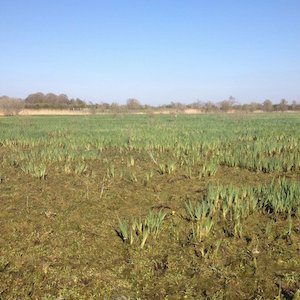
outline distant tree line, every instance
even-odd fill
[[[200,110],[206,112],[219,112],[242,111],[248,112],[261,111],[267,112],[280,111],[300,111],[300,102],[294,101],[290,104],[286,99],[282,99],[278,104],[273,104],[271,100],[267,99],[262,103],[255,102],[244,104],[240,104],[236,101],[234,97],[231,97],[218,103],[211,102],[213,101],[203,102],[199,101],[186,105],[179,102],[171,102],[170,104],[161,106],[161,108],[174,109],[179,111],[183,111],[187,109],[193,109]]]
[[[166,110],[178,113],[186,111],[188,109],[198,110],[204,112],[232,112],[236,111],[247,112],[262,111],[266,112],[281,111],[300,111],[300,102],[294,101],[290,103],[285,99],[283,99],[277,104],[273,104],[271,100],[267,99],[262,103],[253,102],[246,104],[239,104],[234,97],[230,96],[229,98],[217,103],[210,101],[205,102],[199,101],[189,104],[185,104],[178,102],[172,102],[169,104],[158,106],[143,105],[140,101],[134,98],[129,98],[125,104],[119,104],[115,102],[111,103],[102,102],[94,104],[78,98],[74,99],[73,98],[69,99],[67,95],[61,94],[57,95],[53,93],[44,94],[40,92],[31,94],[24,99],[16,98],[5,96],[0,97],[0,111],[6,115],[15,115],[24,109],[59,109],[80,110],[85,109],[92,113],[102,112],[113,113],[140,112],[138,111],[150,113],[157,111]]]
[[[74,99],[69,99],[67,95],[63,94],[57,95],[53,93],[44,94],[40,92],[38,93],[31,94],[26,98],[24,100],[24,107],[26,108],[37,109],[43,108],[56,109],[67,109],[71,108],[72,109],[78,108],[78,109],[87,107],[87,103],[85,101],[78,98]]]
[[[203,102],[199,101],[189,104],[184,104],[180,102],[172,102],[169,104],[158,106],[143,105],[136,99],[132,98],[128,99],[126,105],[121,105],[114,102],[110,104],[103,102],[96,104],[90,104],[90,107],[94,107],[95,110],[103,112],[108,111],[122,112],[127,111],[144,111],[167,110],[179,112],[182,112],[188,109],[200,110],[204,112],[220,112],[241,111],[247,112],[262,111],[266,112],[279,111],[300,111],[300,102],[294,101],[289,104],[287,100],[283,99],[277,104],[273,104],[271,100],[266,100],[262,103],[253,102],[246,104],[239,104],[234,97],[230,96],[229,98],[220,102],[216,103],[212,101]]]

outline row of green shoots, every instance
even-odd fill
[[[184,142],[175,141],[174,145],[165,146],[159,145],[154,142],[143,147],[132,148],[128,149],[124,146],[109,148],[124,156],[125,162],[129,156],[127,165],[131,168],[140,164],[137,158],[144,155],[148,157],[148,162],[153,162],[155,170],[160,174],[171,174],[183,171],[187,178],[201,178],[215,175],[220,166],[236,167],[243,168],[256,172],[292,172],[300,170],[300,152],[297,139],[293,137],[285,137],[277,136],[274,141],[267,138],[249,137],[238,137],[233,140],[207,141],[198,141],[188,140]],[[10,165],[20,166],[26,174],[30,174],[34,177],[46,178],[37,170],[45,168],[49,170],[48,166],[53,165],[66,166],[61,169],[67,174],[74,173],[80,175],[87,174],[87,162],[95,160],[101,160],[107,145],[104,141],[92,141],[88,140],[68,141],[41,138],[36,140],[25,142],[4,139],[1,145],[10,149],[10,154],[6,160]],[[131,176],[134,182],[137,176]],[[29,165],[34,164],[34,169]],[[113,169],[112,164],[108,169]]]
[[[206,193],[200,200],[195,203],[189,201],[185,202],[185,215],[181,217],[183,221],[188,221],[191,225],[191,230],[189,234],[189,239],[194,243],[203,242],[219,224],[228,224],[231,230],[227,232],[229,236],[233,236],[239,238],[243,238],[243,221],[247,219],[250,215],[256,212],[260,212],[264,214],[279,216],[288,221],[286,234],[291,234],[293,226],[293,218],[300,218],[300,186],[296,182],[290,181],[284,178],[281,178],[271,183],[255,187],[243,187],[216,185],[210,185]],[[141,248],[143,248],[147,239],[151,235],[157,236],[162,228],[163,222],[168,214],[166,211],[161,210],[157,212],[151,211],[147,217],[143,220],[140,218],[130,222],[124,219],[119,219],[119,228],[116,230],[120,238],[131,245],[136,242],[140,243]]]

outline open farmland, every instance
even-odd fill
[[[231,114],[188,116],[92,116],[0,117],[0,299],[275,299],[300,299],[300,114],[276,114]]]

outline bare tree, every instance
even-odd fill
[[[4,96],[0,97],[0,109],[4,114],[5,115],[9,116],[10,115],[18,115],[20,111],[24,108],[24,101],[20,100],[22,99],[15,98],[11,98],[7,96]]]
[[[263,102],[262,109],[264,110],[262,111],[269,112],[273,111],[273,105],[271,100],[267,99]]]
[[[280,104],[279,102],[278,109],[281,111],[286,111],[288,108],[288,102],[287,100],[283,98],[282,100],[281,98]]]
[[[128,109],[132,110],[139,109],[141,108],[141,104],[140,101],[134,98],[130,98],[127,100],[127,104],[126,104]]]
[[[228,111],[232,109],[233,109],[234,104],[236,103],[236,99],[232,96],[229,97],[229,98],[220,102],[220,109],[223,111]]]
[[[43,93],[39,92],[37,93],[36,93],[28,95],[28,96],[25,100],[26,103],[35,104],[40,103],[44,103],[45,101],[46,96]]]
[[[211,101],[209,101],[203,104],[205,105],[203,106],[205,111],[207,112],[211,112],[219,110],[218,109],[218,107]]]
[[[300,106],[300,102],[299,104],[296,100],[293,100],[291,105],[291,109],[294,111],[299,110]]]

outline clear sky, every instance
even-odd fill
[[[87,101],[124,103],[128,98],[138,98],[141,102],[156,105],[174,102],[190,103],[197,100],[218,102],[232,95],[240,102],[261,101],[267,98],[277,102],[282,98],[289,100],[300,100],[300,0],[238,0],[234,1],[182,0],[45,0],[0,0],[0,95],[24,97],[33,92],[45,92],[64,93],[71,97],[79,97]]]

